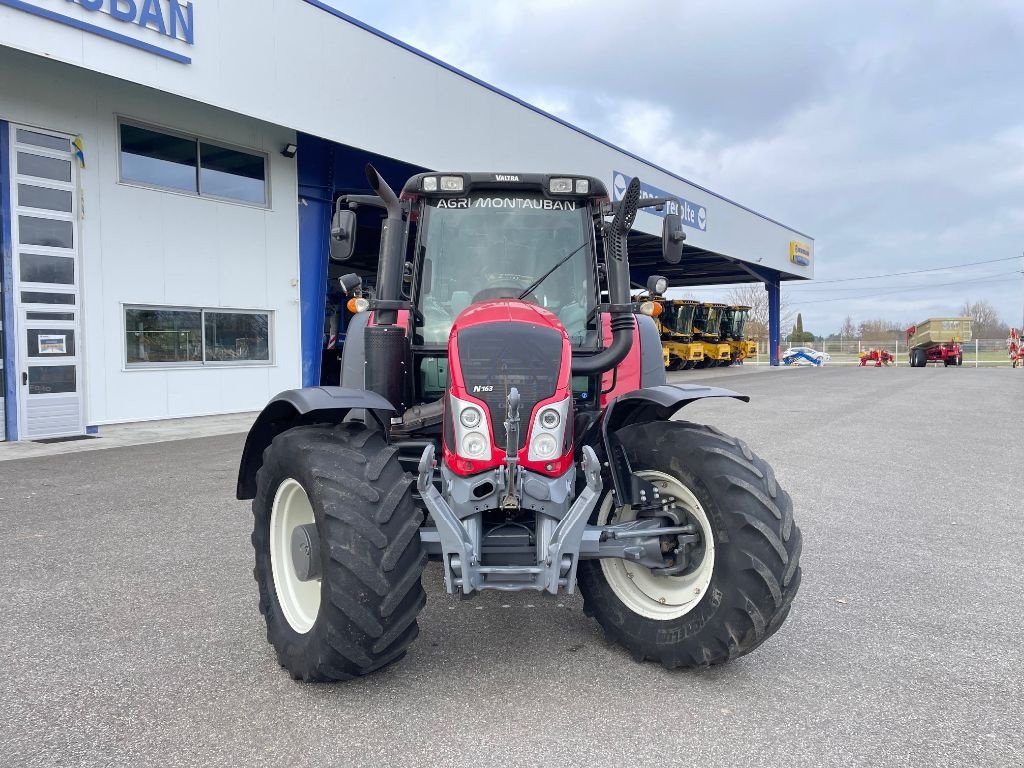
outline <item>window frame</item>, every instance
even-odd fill
[[[243,368],[276,367],[275,320],[275,311],[268,309],[203,306],[167,305],[121,302],[121,320],[122,370],[127,371],[180,369],[191,370],[207,368]],[[173,311],[199,313],[202,359],[198,361],[160,362],[132,362],[128,361],[127,324],[127,314],[129,310],[150,311]],[[207,360],[206,313],[261,315],[267,316],[268,346],[268,360]]]
[[[204,199],[258,209],[272,210],[271,177],[270,156],[267,152],[205,135],[185,132],[172,128],[118,115],[115,121],[117,172],[118,183],[125,186],[152,190],[194,198]],[[192,142],[195,152],[196,192],[125,178],[123,166],[122,133],[121,129],[123,125],[163,134]],[[211,144],[220,148],[253,156],[262,160],[264,171],[264,201],[260,203],[242,199],[222,196],[203,192],[202,185],[201,143]]]

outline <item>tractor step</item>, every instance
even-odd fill
[[[539,566],[479,566],[475,568],[476,573],[483,574],[518,575],[532,575],[544,573],[546,568]]]

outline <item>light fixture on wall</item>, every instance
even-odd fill
[[[280,153],[285,157],[288,158],[295,158],[297,151],[297,145],[293,143],[287,143]]]

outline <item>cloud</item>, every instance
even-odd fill
[[[880,0],[843,4],[799,0],[665,3],[643,0],[628,3],[534,0],[479,3],[422,0],[395,5],[337,0],[339,7],[445,60],[709,188],[816,236],[817,276],[821,280],[1020,255],[1024,172],[1024,100],[1018,98],[1024,62],[1024,5],[1011,0],[887,2]],[[921,292],[861,298],[853,292],[841,301],[809,303],[836,295],[814,285],[786,289],[795,308],[808,301],[804,324],[824,333],[837,327],[847,313],[861,320],[870,312],[910,323],[923,311],[948,314],[968,298],[989,298],[1007,319],[1019,320],[1024,283],[1013,279],[940,288],[931,276],[865,283],[865,292],[914,286]],[[955,272],[968,279],[1014,268],[1011,263]]]

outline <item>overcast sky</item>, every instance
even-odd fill
[[[858,321],[880,317],[909,324],[930,316],[956,313],[964,300],[988,299],[1011,324],[1020,325],[1024,288],[1024,78],[1024,2],[1005,0],[840,3],[815,0],[724,0],[720,2],[584,2],[580,0],[405,1],[330,0],[343,11],[712,190],[812,235],[816,243],[816,279],[824,281],[1017,256],[1016,260],[890,279],[785,287],[788,302],[803,313],[805,328],[823,335],[837,330],[847,313]]]

